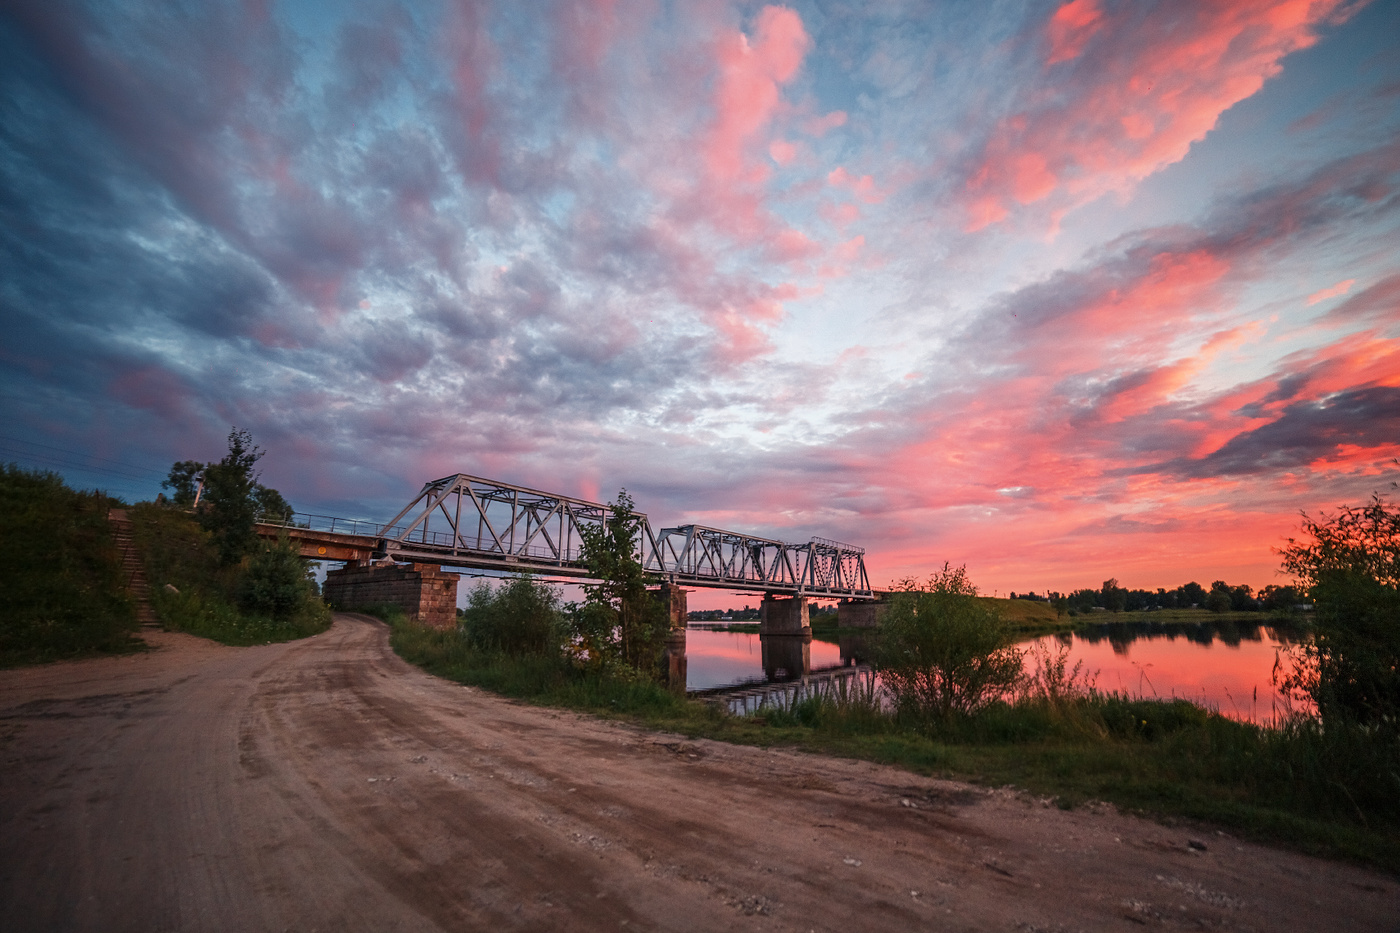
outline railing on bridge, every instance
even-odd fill
[[[525,570],[585,578],[588,573],[580,561],[585,530],[603,527],[612,509],[608,505],[457,473],[425,484],[417,497],[387,524],[295,513],[286,524],[322,532],[373,537],[385,553],[397,559],[449,565]],[[675,582],[703,586],[849,598],[873,598],[863,561],[864,549],[816,537],[805,543],[794,544],[695,525],[666,528],[655,535],[645,514],[634,513],[638,521],[637,556],[645,569]]]

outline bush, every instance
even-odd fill
[[[468,643],[480,650],[495,651],[514,656],[560,657],[566,633],[559,590],[526,574],[506,580],[495,590],[483,582],[472,591],[460,623],[461,630]]]
[[[106,514],[114,501],[99,492],[82,493],[68,488],[57,473],[24,470],[12,464],[0,468],[0,619],[0,666],[12,666],[92,653],[131,650],[136,618]]]
[[[267,617],[280,622],[290,619],[306,609],[309,603],[319,603],[316,585],[305,560],[301,558],[296,546],[284,535],[275,542],[261,542],[248,561],[238,588],[239,604],[245,613]]]
[[[924,722],[948,722],[956,716],[970,716],[1013,689],[1021,677],[1021,652],[1013,648],[1005,624],[997,613],[976,600],[977,589],[968,580],[964,568],[945,567],[922,585],[908,579],[892,597],[889,609],[877,630],[875,665],[900,711]]]

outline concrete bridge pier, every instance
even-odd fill
[[[686,591],[673,583],[664,583],[652,593],[667,614],[669,628],[662,659],[662,669],[666,684],[674,692],[684,694],[686,687],[688,669],[686,651],[686,627],[688,615]]]
[[[811,635],[811,631],[808,602],[804,596],[781,596],[767,592],[761,601],[759,635]]]
[[[438,566],[426,564],[397,564],[387,560],[373,561],[350,561],[341,569],[328,571],[323,590],[324,598],[336,609],[353,610],[369,606],[389,604],[399,607],[407,617],[434,628],[450,629],[456,626],[456,612],[458,575],[444,572]]]
[[[888,609],[888,603],[882,601],[842,599],[838,604],[838,627],[843,628],[876,628]]]
[[[810,646],[812,639],[808,601],[804,596],[790,596],[767,593],[761,602],[759,627],[762,661],[766,677],[771,681],[794,680],[805,678],[810,672]]]

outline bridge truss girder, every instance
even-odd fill
[[[607,505],[457,473],[425,484],[418,495],[381,532],[384,548],[407,560],[416,556],[452,564],[445,557],[471,557],[497,560],[502,564],[576,575],[585,527],[602,527],[610,510]]]
[[[729,582],[737,587],[812,595],[869,596],[871,591],[860,548],[820,538],[795,544],[696,525],[663,528],[656,537],[654,551],[643,560],[644,568],[688,583],[704,579],[709,586]]]
[[[457,473],[425,484],[415,499],[379,531],[382,552],[397,559],[450,565],[527,571],[586,578],[589,573],[580,561],[584,530],[603,527],[612,509],[608,505]],[[700,586],[846,598],[873,598],[861,549],[819,537],[797,545],[698,525],[662,529],[656,536],[645,514],[633,512],[638,521],[636,555],[646,571],[673,582]]]

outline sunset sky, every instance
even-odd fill
[[[713,2],[90,2],[7,0],[0,4],[0,459],[60,469],[74,484],[150,499],[173,459],[218,459],[234,424],[267,448],[263,479],[305,512],[388,519],[429,479],[458,472],[608,500],[624,485],[656,526],[696,522],[800,542],[815,534],[864,546],[875,585],[961,563],[984,592],[1097,586],[1110,575],[1129,587],[1278,582],[1276,553],[1300,517],[1391,490],[1400,454],[1400,2],[820,2],[771,5]],[[735,601],[696,593],[693,609]]]

